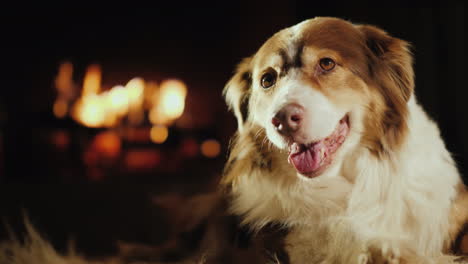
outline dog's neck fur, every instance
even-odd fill
[[[361,224],[361,230],[363,234],[374,230],[381,234],[387,233],[389,237],[408,239],[417,246],[416,251],[425,255],[430,255],[441,250],[445,242],[448,226],[448,219],[451,203],[456,193],[455,189],[460,180],[457,169],[440,136],[436,124],[430,120],[419,105],[417,105],[414,97],[408,102],[409,114],[408,123],[409,133],[401,148],[384,159],[378,159],[368,153],[362,153],[356,161],[348,160],[353,163],[345,167],[357,177],[348,201],[346,215],[352,218],[353,222]],[[354,170],[350,169],[354,166]]]
[[[231,178],[233,199],[232,212],[244,216],[244,222],[255,228],[260,228],[268,223],[275,222],[294,228],[307,230],[316,229],[327,223],[347,222],[362,240],[380,239],[393,240],[401,242],[406,240],[409,244],[416,245],[414,249],[417,253],[430,256],[441,251],[447,239],[448,217],[451,202],[455,195],[455,187],[460,182],[457,170],[452,159],[439,135],[439,130],[416,102],[414,96],[408,103],[409,114],[408,119],[409,132],[401,147],[385,156],[377,157],[368,150],[361,147],[349,152],[342,158],[343,162],[330,169],[327,174],[311,180],[297,177],[294,169],[287,162],[287,154],[273,147],[262,145],[261,129],[258,135],[239,133],[237,140],[231,153],[231,165],[225,177]],[[266,154],[271,165],[262,167],[255,163],[255,158],[260,154]]]

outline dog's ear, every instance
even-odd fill
[[[244,59],[238,66],[234,75],[229,81],[226,85],[223,91],[223,94],[229,107],[234,113],[237,119],[238,123],[238,130],[242,131],[244,125],[248,118],[248,108],[251,90],[251,85],[252,81],[251,76],[251,62],[252,58],[250,57]]]
[[[368,25],[357,26],[364,35],[369,59],[369,69],[381,88],[385,89],[384,93],[388,96],[391,96],[395,98],[386,98],[392,101],[400,101],[405,104],[412,95],[414,88],[414,74],[412,64],[412,56],[409,43],[400,39],[392,37],[382,30],[376,27]]]
[[[381,131],[383,134],[376,137],[375,139],[378,144],[374,144],[373,150],[379,153],[383,150],[387,150],[400,145],[403,141],[408,130],[407,124],[408,110],[407,104],[413,93],[414,87],[414,74],[412,66],[412,55],[409,49],[410,45],[406,42],[400,39],[392,37],[382,30],[376,27],[367,25],[359,25],[358,28],[362,33],[364,38],[365,51],[368,62],[368,67],[370,82],[379,92],[385,101],[385,108],[382,113],[380,122],[381,128],[374,131]]]

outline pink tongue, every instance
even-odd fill
[[[290,153],[289,160],[294,166],[299,173],[304,174],[313,172],[320,168],[324,156],[321,155],[321,149],[326,152],[326,147],[322,140],[320,141],[296,153]]]

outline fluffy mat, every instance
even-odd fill
[[[18,239],[12,232],[10,235],[10,240],[1,242],[0,245],[0,264],[160,264],[160,262],[132,261],[125,260],[120,257],[112,257],[94,260],[86,259],[75,252],[72,246],[70,246],[68,252],[62,255],[55,250],[51,244],[44,240],[38,232],[32,227],[30,223],[26,222],[25,224],[27,232],[27,236],[22,240]],[[178,264],[202,264],[206,262],[201,258],[197,260],[189,260],[182,262],[178,262]]]

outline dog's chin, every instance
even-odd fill
[[[311,142],[295,142],[293,141],[288,144],[289,149],[288,162],[293,165],[298,173],[308,178],[313,178],[321,175],[332,164],[337,153],[345,141],[350,131],[350,124],[348,115],[347,115],[341,119],[336,126],[335,130],[327,137],[322,139]]]

